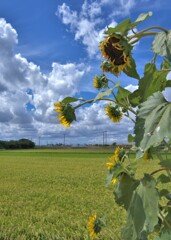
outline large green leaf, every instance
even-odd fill
[[[161,233],[160,236],[159,236],[154,240],[170,240],[171,238],[171,229],[170,231],[166,231]]]
[[[133,136],[130,134],[128,134],[128,142],[135,142],[135,136]]]
[[[121,33],[122,35],[126,35],[128,31],[132,28],[132,24],[130,19],[129,18],[125,20],[120,23],[115,27],[113,28],[109,27],[107,31],[104,32],[107,34],[111,34],[109,35],[116,33]]]
[[[62,100],[62,103],[68,104],[69,103],[75,102],[80,100],[84,100],[81,98],[68,97],[70,96],[67,97]]]
[[[137,73],[136,66],[134,59],[133,59],[131,55],[130,60],[130,66],[127,66],[125,70],[124,68],[124,73],[130,77],[134,78],[139,80],[140,78],[139,74]]]
[[[148,97],[152,95],[153,93],[158,91],[162,91],[165,89],[166,85],[167,82],[166,77],[168,73],[169,72],[158,71],[155,65],[156,64],[151,63],[147,63],[145,67],[144,74],[143,78],[140,79],[139,84],[139,91],[141,99],[141,103],[142,102],[146,101]]]
[[[161,69],[170,69],[171,67],[171,65],[170,61],[169,61],[166,59],[165,58],[161,64]]]
[[[119,85],[118,90],[116,97],[118,104],[120,103],[126,105],[128,105],[128,99],[127,101],[128,96],[132,93],[130,91],[120,86]]]
[[[138,89],[133,92],[128,96],[130,103],[132,106],[133,107],[135,107],[139,105],[140,101],[140,93]]]
[[[166,83],[166,87],[171,87],[171,80],[168,80]]]
[[[135,26],[139,24],[141,22],[152,16],[152,12],[150,11],[147,13],[141,13],[138,17],[135,22],[134,21]]]
[[[125,209],[128,209],[130,204],[131,199],[133,194],[133,192],[136,188],[138,186],[139,182],[138,180],[135,180],[128,175],[124,173],[120,178],[120,180],[115,190],[114,189],[114,194],[116,202],[120,205],[125,207]]]
[[[105,33],[110,35],[116,33],[120,33],[122,35],[127,35],[128,31],[132,29],[134,27],[135,27],[141,22],[145,20],[151,16],[152,16],[152,12],[147,12],[149,13],[144,13],[140,14],[134,23],[132,23],[130,19],[126,19],[120,23],[115,27],[113,28],[109,27],[108,30],[105,31]]]
[[[159,203],[159,195],[156,189],[156,183],[155,179],[151,176],[145,173],[144,177],[134,192],[131,200],[129,209],[128,210],[128,214],[127,221],[124,227],[122,232],[122,236],[123,240],[146,240],[149,233],[153,231],[155,227],[158,223]]]
[[[171,181],[170,177],[165,175],[166,174],[161,174],[157,179],[158,184],[159,182],[163,183],[167,183],[171,182]]]
[[[145,120],[144,131],[144,135],[142,140],[140,143],[140,147],[143,151],[147,151],[151,146],[157,146],[166,138],[171,138],[171,103],[170,103],[164,98],[162,93],[160,92],[156,92],[143,103],[140,106],[138,114],[138,117]]]
[[[113,88],[112,88],[108,89],[109,90],[99,92],[95,98],[94,101],[96,101],[106,96],[110,96],[112,94],[113,90]]]
[[[159,163],[162,167],[169,168],[171,169],[171,159],[167,159],[165,160],[159,162]]]
[[[144,134],[144,128],[145,120],[141,118],[140,119],[137,115],[135,124],[134,128],[135,140],[135,142],[136,147],[139,147],[140,146],[140,142],[142,141]]]
[[[154,39],[152,46],[152,50],[157,54],[161,56],[165,56],[166,57],[171,61],[171,31],[167,31],[169,32],[161,32],[157,33]]]
[[[120,81],[118,81],[113,88],[109,88],[108,90],[99,92],[95,98],[94,101],[96,101],[106,96],[110,96],[115,88],[118,88],[120,85]]]
[[[108,186],[111,182],[113,178],[117,178],[120,174],[124,172],[124,169],[122,165],[120,164],[116,164],[113,169],[108,172],[106,180],[106,186]]]

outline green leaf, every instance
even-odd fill
[[[99,92],[96,97],[95,96],[94,102],[106,96],[110,96],[112,94],[113,90],[113,88],[111,88],[105,91]]]
[[[160,161],[159,164],[163,167],[170,168],[171,170],[171,159],[165,159],[167,160]]]
[[[128,142],[135,142],[135,137],[130,134],[128,134]]]
[[[165,174],[161,174],[157,179],[158,184],[159,182],[163,183],[167,183],[171,182],[171,181],[170,177],[166,176]]]
[[[163,69],[170,69],[171,67],[171,63],[166,59],[164,59],[162,63],[160,68]]]
[[[168,80],[166,83],[166,87],[171,87],[171,80]]]
[[[116,98],[118,102],[118,105],[119,103],[128,105],[127,97],[132,93],[128,90],[120,86],[118,87],[118,91],[116,97]]]
[[[156,189],[156,183],[155,179],[151,176],[145,173],[144,177],[137,188],[134,191],[130,204],[128,211],[128,214],[127,221],[122,231],[122,236],[123,240],[129,240],[127,239],[134,240],[146,240],[149,233],[153,232],[153,231],[155,227],[158,223],[159,203],[159,195]]]
[[[136,66],[134,59],[131,57],[130,58],[130,66],[127,66],[126,69],[123,70],[126,75],[128,76],[139,80],[140,78],[139,74],[137,73]]]
[[[170,240],[171,238],[171,230],[169,231],[170,230],[163,232],[159,235],[161,236],[159,236],[154,240]]]
[[[125,209],[128,209],[133,193],[133,192],[136,188],[138,186],[139,182],[138,180],[135,180],[128,175],[124,173],[120,178],[120,179],[116,188],[114,191],[115,201],[116,199],[117,204],[118,204],[125,207]]]
[[[167,31],[169,32],[161,32],[157,33],[155,37],[152,45],[152,49],[154,52],[155,53],[161,56],[163,56],[167,57],[170,62],[171,60],[171,31]]]
[[[160,198],[167,195],[169,192],[167,189],[162,189],[159,193]]]
[[[144,134],[144,128],[145,120],[141,118],[140,119],[137,115],[135,124],[134,128],[135,140],[135,142],[136,147],[139,147],[141,141],[142,141]]]
[[[134,107],[138,106],[140,102],[140,94],[138,89],[133,92],[128,96],[131,106]]]
[[[128,31],[132,28],[132,24],[130,19],[129,18],[125,20],[118,24],[116,27],[112,28],[111,27],[107,29],[109,30],[105,31],[105,33],[111,35],[115,33],[121,33],[122,35],[126,35]]]
[[[136,27],[140,22],[141,22],[147,19],[152,16],[152,12],[150,11],[147,13],[141,13],[138,17],[134,23]]]
[[[140,105],[140,108],[138,113],[138,117],[145,120],[144,131],[144,135],[142,140],[140,143],[140,147],[143,151],[147,151],[151,146],[157,146],[166,138],[171,138],[171,126],[170,122],[171,116],[171,104],[168,102],[166,100],[161,92],[156,92],[150,97],[144,103]]]
[[[141,101],[142,102],[146,101],[148,97],[152,95],[153,93],[158,91],[162,91],[165,89],[167,80],[166,81],[166,77],[168,73],[169,72],[166,72],[158,71],[155,65],[156,64],[151,63],[147,63],[144,70],[144,74],[143,78],[140,79],[139,84],[139,90]]]
[[[111,182],[113,178],[117,178],[120,174],[124,172],[124,167],[123,169],[122,165],[118,164],[116,165],[115,166],[110,172],[109,170],[106,180],[106,186],[108,186]]]
[[[118,88],[120,84],[119,80],[118,82],[114,87],[109,89],[105,91],[99,92],[96,97],[95,96],[94,102],[106,96],[110,96],[115,88]]]
[[[75,101],[84,100],[81,98],[75,98],[71,97],[67,97],[63,99],[62,102],[63,103],[67,104],[68,103],[77,102]]]

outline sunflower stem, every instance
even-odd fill
[[[140,34],[141,35],[137,34],[135,35],[130,38],[129,40],[136,38],[135,40],[128,42],[131,44],[133,44],[137,42],[143,37],[149,36],[153,36],[157,34],[159,32],[148,32],[146,33],[147,32]]]
[[[130,115],[129,114],[125,114],[125,116],[131,120],[134,124],[136,123],[134,119],[130,117]]]
[[[153,27],[146,28],[143,30],[139,32],[138,31],[138,35],[139,33],[143,33],[153,29],[157,29],[165,32],[166,33],[168,33],[168,30],[162,27],[158,26],[151,26]],[[136,34],[137,34],[137,33],[136,33]]]
[[[86,104],[90,104],[90,103],[94,102],[94,99],[91,99],[86,101],[84,100],[83,99],[84,102],[81,103],[73,108],[74,110]],[[100,98],[96,101],[107,101],[114,102],[116,104],[118,104],[118,103],[118,102],[110,98]],[[129,107],[124,105],[125,104],[119,103],[119,105],[122,107],[124,107],[128,109],[130,111],[136,115],[136,113],[133,109]]]
[[[107,80],[109,81],[115,85],[117,84],[113,81],[114,80],[109,79]]]
[[[141,33],[146,33],[148,31],[153,29],[157,29],[161,31],[165,31],[163,32],[168,33],[168,30],[162,27],[158,26],[153,26],[148,28],[141,30],[143,31],[136,32],[135,35],[128,36],[128,39],[131,39],[137,37],[137,36],[143,34]],[[154,32],[156,34],[159,32]]]

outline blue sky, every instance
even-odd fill
[[[94,97],[97,93],[93,88],[93,76],[97,74],[101,73],[100,66],[101,58],[98,46],[103,37],[103,32],[106,26],[114,26],[121,21],[129,17],[134,21],[140,13],[152,11],[154,15],[138,27],[138,30],[150,26],[159,25],[169,29],[171,25],[170,16],[171,8],[169,0],[162,1],[160,0],[153,1],[149,0],[101,0],[97,1],[83,0],[79,1],[31,0],[28,1],[18,0],[9,1],[5,0],[0,0],[0,50],[1,54],[0,75],[0,99],[1,103],[0,114],[0,120],[1,134],[0,139],[4,138],[8,139],[13,138],[27,137],[32,138],[35,142],[40,137],[46,142],[62,142],[64,134],[66,134],[66,142],[78,142],[98,143],[102,143],[103,131],[109,131],[107,142],[126,142],[126,132],[132,132],[132,124],[124,118],[122,124],[113,125],[104,115],[103,104],[98,103],[77,111],[77,121],[67,130],[58,124],[53,109],[53,103],[68,95],[77,96],[82,96],[88,98]],[[137,67],[140,74],[143,75],[143,64],[151,59],[150,43],[153,38],[149,38],[136,46],[134,56],[139,63]],[[119,78],[123,86],[134,89],[132,86],[137,84],[136,80],[131,79],[121,75]]]

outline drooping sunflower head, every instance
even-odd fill
[[[75,113],[73,108],[70,103],[69,105],[68,103],[66,104],[62,102],[57,102],[53,105],[55,106],[54,112],[55,110],[58,114],[57,118],[59,119],[60,124],[61,124],[68,128],[73,121],[76,120]]]
[[[116,162],[120,160],[119,153],[120,153],[120,149],[121,148],[117,147],[114,152],[114,154],[110,157],[109,158],[109,162],[106,163],[106,165],[109,171],[113,169],[112,168],[118,163]]]
[[[109,158],[109,162],[106,163],[107,168],[109,171],[113,169],[112,168],[115,166],[117,159],[115,157],[115,155],[114,155],[110,157]]]
[[[108,80],[104,74],[98,77],[99,76],[96,76],[94,78],[94,88],[98,89],[99,90],[102,88],[107,88],[108,84]]]
[[[105,107],[106,115],[114,122],[120,122],[122,118],[122,113],[119,109],[118,106],[115,106],[111,104],[110,104]]]
[[[117,182],[117,178],[114,177],[112,180],[113,185],[115,185]]]
[[[94,239],[101,230],[103,225],[101,221],[99,221],[101,220],[97,218],[96,214],[92,214],[94,215],[89,216],[87,226],[88,231],[91,238]]]
[[[107,59],[113,66],[114,67],[110,69],[110,73],[112,69],[112,71],[116,76],[128,66],[130,66],[130,52],[126,51],[128,50],[124,47],[129,44],[127,42],[121,35],[117,34],[112,34],[103,40],[100,44],[100,49],[103,57]]]
[[[116,160],[120,160],[119,156],[120,150],[119,146],[118,148],[117,146],[114,152],[114,156]]]

